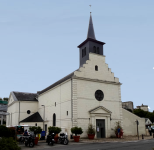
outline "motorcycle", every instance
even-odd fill
[[[49,146],[51,143],[52,147],[55,142],[54,139],[55,134],[53,133],[49,133],[48,137],[47,135],[47,140],[46,141],[48,144]]]
[[[69,141],[68,139],[67,132],[66,134],[64,133],[60,133],[59,140],[58,138],[59,143],[66,145],[67,145]]]
[[[24,143],[25,141],[24,135],[23,137],[22,135],[19,139],[19,143]]]
[[[25,140],[25,146],[34,147],[34,143],[35,137],[33,134],[28,135],[30,136],[24,136]]]

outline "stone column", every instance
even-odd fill
[[[1,115],[1,125],[3,125],[3,115]]]

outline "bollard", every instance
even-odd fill
[[[142,133],[142,139],[144,139],[144,135]]]

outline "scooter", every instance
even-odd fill
[[[54,133],[50,133],[47,137],[46,143],[47,141],[48,145],[52,145],[52,147],[55,142],[54,139],[55,134]]]
[[[67,132],[66,134],[64,133],[60,133],[60,136],[58,140],[59,140],[59,143],[66,145],[67,145],[69,141],[68,139]]]

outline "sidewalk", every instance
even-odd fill
[[[70,139],[69,141],[69,145],[77,145],[91,143],[105,143],[112,142],[110,143],[115,142],[123,142],[138,141],[138,137],[136,136],[124,136],[122,139],[118,138],[103,138],[91,140],[87,139],[80,139],[80,141],[78,142],[74,142],[74,139]],[[35,145],[33,149],[33,150],[40,149],[44,149],[52,147],[53,146],[49,146],[46,142],[46,140],[40,140],[39,142],[38,140],[38,145]],[[139,141],[144,140],[152,139],[154,140],[153,136],[144,136],[144,138],[143,140],[141,135],[139,138]],[[19,144],[19,145],[21,148],[21,150],[27,150],[31,149],[29,147],[25,147],[25,145],[23,144]],[[60,144],[54,144],[54,147],[59,147],[64,146],[66,145]]]
[[[138,137],[136,136],[124,136],[124,137],[120,139],[121,138],[103,138],[90,140],[88,139],[83,139],[81,138],[79,142],[80,143],[98,143],[102,142],[100,143],[105,142],[119,142],[134,141],[138,141]],[[149,136],[144,136],[144,139],[142,139],[142,136],[139,136],[139,140],[143,140],[154,139],[153,136],[151,136],[147,135]],[[37,142],[39,143],[46,143],[46,140],[41,140],[39,141]],[[73,141],[75,140],[74,139],[70,139],[69,142],[72,143],[77,143]]]
[[[80,142],[85,143],[98,143],[102,142],[100,143],[107,142],[119,142],[134,141],[138,141],[138,137],[136,136],[124,136],[124,137],[120,139],[121,138],[103,138],[91,140],[87,139],[80,139]],[[139,136],[139,140],[143,140],[154,139],[153,136],[151,136],[147,135],[149,136],[144,136],[144,139],[142,139],[142,136]],[[71,139],[70,142],[73,142],[75,140]]]

